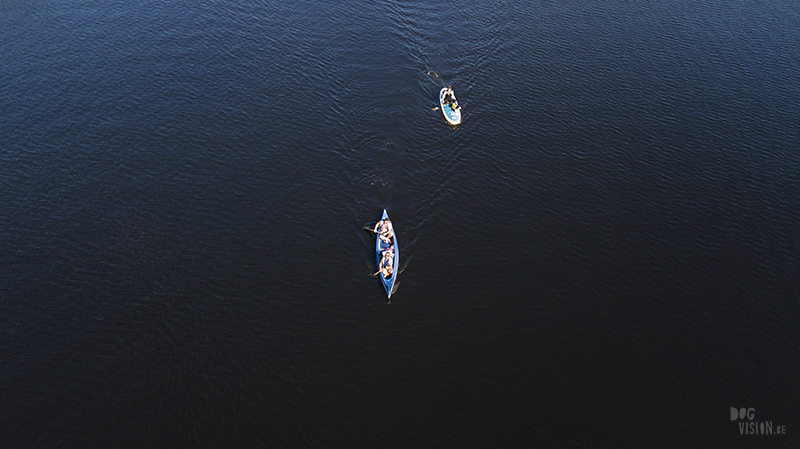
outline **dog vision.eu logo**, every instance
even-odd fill
[[[786,434],[786,430],[785,425],[781,425],[773,426],[773,421],[763,421],[761,422],[755,421],[755,408],[738,408],[730,407],[730,421],[740,421],[738,424],[740,435],[777,435]]]

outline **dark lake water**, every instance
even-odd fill
[[[640,447],[798,447],[800,431],[800,4],[795,1],[409,1],[164,1],[6,0],[0,11],[0,447],[358,447]],[[375,272],[374,237],[362,229],[377,221],[385,207],[393,220],[401,252],[401,273],[390,305]],[[451,84],[463,108],[463,124],[451,128],[436,108],[438,91]],[[752,422],[772,427],[773,435],[742,434]],[[752,418],[734,416],[740,408],[753,408]]]

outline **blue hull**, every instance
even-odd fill
[[[397,244],[396,232],[394,230],[391,244],[383,242],[382,241],[379,236],[376,236],[376,253],[378,266],[380,266],[383,251],[393,246],[394,248],[394,258],[393,269],[391,277],[387,279],[382,275],[379,276],[386,290],[389,299],[390,299],[398,272],[399,260],[399,248]],[[384,208],[382,219],[389,219],[388,214]]]

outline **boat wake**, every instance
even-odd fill
[[[430,79],[440,86],[440,87],[444,87],[445,83],[442,77],[438,72],[431,70],[430,70],[425,73],[427,74]]]
[[[359,184],[373,186],[378,185],[378,186],[391,188],[393,184],[393,179],[388,175],[384,173],[376,172],[366,176],[359,180]]]
[[[413,257],[413,255],[409,255],[409,256],[404,257],[403,261],[398,269],[398,275],[403,273],[410,261]]]

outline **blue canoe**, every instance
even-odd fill
[[[384,251],[393,251],[393,270],[390,278],[385,278],[381,273],[379,276],[387,292],[388,298],[391,298],[392,290],[393,289],[398,272],[399,262],[399,249],[397,242],[396,233],[393,228],[392,243],[383,242],[380,238],[380,236],[376,236],[376,251],[378,266],[379,270]],[[382,219],[391,222],[385,209],[384,208]]]
[[[461,111],[458,105],[453,90],[446,87],[440,90],[439,99],[440,107],[445,118],[451,125],[457,125],[461,123]],[[449,102],[445,101],[445,94],[449,91],[456,106],[455,110]]]

